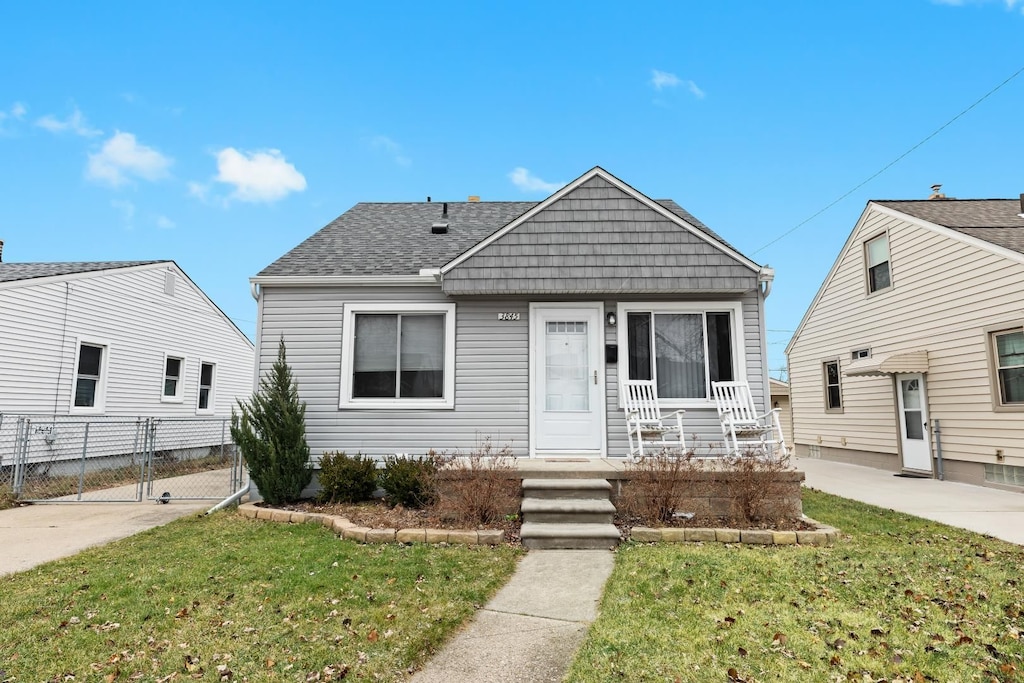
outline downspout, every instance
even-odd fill
[[[218,503],[207,511],[204,515],[209,515],[227,507],[237,502],[245,495],[249,493],[251,485],[251,481],[250,480],[243,489],[241,489],[222,501]]]
[[[766,299],[770,294],[775,273],[773,269],[767,266],[763,266],[759,271],[757,277],[758,284],[764,298]]]
[[[944,481],[944,473],[941,440],[941,431],[939,419],[934,419],[933,421],[935,439],[936,453],[936,471],[937,477],[940,481]]]
[[[259,301],[259,286],[256,282],[250,281],[250,294],[254,300]]]

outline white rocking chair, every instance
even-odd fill
[[[680,454],[685,451],[685,444],[682,420],[683,409],[663,416],[661,412],[654,380],[625,380],[622,385],[630,449],[629,457],[635,462],[644,457],[645,444],[648,448],[679,450]]]
[[[785,457],[788,453],[783,437],[778,408],[763,414],[758,414],[747,382],[724,381],[711,383],[712,390],[719,416],[725,442],[730,455],[753,453],[768,458]]]

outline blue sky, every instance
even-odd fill
[[[933,182],[958,198],[1015,197],[1024,190],[1024,73],[1011,78],[1024,67],[1024,0],[866,0],[862,2],[426,3],[0,3],[0,229],[5,261],[173,259],[252,337],[257,316],[247,279],[358,201],[465,200],[537,200],[598,164],[652,198],[673,198],[750,257],[778,271],[767,314],[772,375],[785,365],[783,349],[868,200],[926,198]],[[1008,82],[885,172],[853,190],[1009,78]],[[768,244],[849,192],[848,196],[776,243]]]

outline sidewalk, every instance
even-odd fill
[[[604,584],[612,571],[614,555],[608,550],[532,550],[522,559],[510,581],[474,618],[472,622],[425,665],[424,669],[412,677],[411,683],[507,683],[560,681],[584,638],[589,624],[595,619]]]
[[[794,461],[795,468],[806,473],[805,486],[829,493],[981,533],[1024,546],[1024,496],[1020,493],[960,483],[927,479],[899,477],[890,471],[810,458],[799,458]]]

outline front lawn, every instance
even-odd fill
[[[745,545],[625,545],[618,551],[615,570],[606,587],[599,616],[571,668],[566,681],[1024,681],[1024,548],[969,532],[813,491],[804,491],[805,514],[841,529],[842,538],[834,547],[756,547]]]
[[[340,540],[318,524],[289,525],[245,519],[231,512],[208,517],[184,519],[118,542],[0,580],[0,681],[182,681],[190,679],[284,681],[359,679],[399,681],[409,667],[419,664],[509,578],[519,553],[513,548],[364,545]]]

